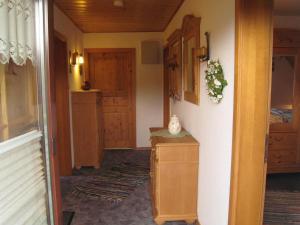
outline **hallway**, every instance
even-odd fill
[[[73,191],[78,183],[82,185],[92,177],[97,176],[105,170],[111,169],[123,164],[129,164],[133,165],[138,162],[140,168],[143,167],[149,169],[150,155],[150,151],[122,150],[111,150],[109,151],[105,151],[103,163],[100,170],[88,169],[82,169],[79,171],[74,171],[72,177],[62,177],[61,179],[63,198],[63,211],[74,211],[75,214],[71,225],[135,225],[155,225],[155,224],[152,218],[152,212],[151,201],[149,193],[149,179],[148,172],[145,179],[140,179],[137,185],[128,197],[120,201],[112,201],[107,199],[95,198],[94,199],[86,196],[79,196]],[[170,222],[165,225],[187,225],[183,222]],[[139,173],[140,169],[136,168],[135,173]]]

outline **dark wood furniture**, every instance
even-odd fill
[[[155,222],[159,225],[163,224],[167,221],[183,220],[190,224],[197,220],[197,204],[199,155],[199,144],[192,136],[188,136],[177,138],[168,138],[155,136],[151,138],[152,149],[151,154],[151,167],[150,171],[151,183],[151,191],[153,214]],[[150,131],[153,132],[163,128],[151,128]]]
[[[83,166],[92,166],[99,169],[101,163],[103,152],[103,127],[101,103],[101,94],[99,90],[92,90],[88,91],[72,91],[72,111],[73,129],[74,151],[75,167],[79,169]]]

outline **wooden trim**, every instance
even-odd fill
[[[63,42],[66,42],[67,44],[67,38],[64,36],[66,35],[64,35],[58,31],[56,30],[54,30],[54,36],[56,37]]]
[[[133,150],[142,151],[150,151],[151,149],[151,147],[138,147]]]
[[[271,76],[271,71],[273,27],[273,4],[272,0],[236,0],[236,25],[235,82],[233,145],[232,168],[230,199],[229,225],[261,225],[263,220],[263,216],[266,170],[266,164],[264,163],[265,149],[265,137],[268,132]]]
[[[200,47],[200,27],[201,19],[200,17],[196,17],[192,15],[186,15],[183,19],[182,28],[181,28],[183,39],[183,76],[184,100],[197,105],[199,104],[200,92],[200,78],[199,74],[200,68],[200,62],[196,57],[196,53],[195,49],[201,48]],[[192,70],[193,82],[193,90],[188,90],[188,52],[187,45],[188,41],[193,38],[195,38],[195,46],[192,53],[192,66],[193,72]]]
[[[137,143],[136,126],[136,92],[136,69],[137,65],[136,60],[136,49],[132,49],[130,50],[133,56],[133,61],[134,67],[133,65],[132,80],[132,106],[133,110],[132,114],[133,122],[133,148],[136,148]]]
[[[136,132],[136,66],[137,68],[136,59],[136,49],[134,48],[85,48],[84,50],[85,70],[85,79],[88,80],[90,79],[89,75],[89,56],[88,58],[89,53],[94,53],[113,52],[129,52],[132,54],[133,62],[132,81],[132,94],[131,92],[132,98],[132,108],[133,108],[131,116],[132,116],[133,126],[132,124],[133,132],[133,138],[132,142],[133,145],[129,147],[136,148],[137,137]]]
[[[46,64],[47,95],[48,103],[47,101],[48,127],[48,133],[50,156],[51,182],[52,192],[54,225],[62,225],[62,202],[60,185],[59,168],[58,156],[54,150],[55,148],[53,140],[56,138],[57,133],[56,128],[53,123],[55,120],[55,109],[52,104],[54,100],[54,80],[52,79],[54,72],[54,52],[54,23],[53,4],[53,0],[46,0],[44,8],[45,12],[45,39],[45,43],[48,43],[48,45],[45,51],[48,58]]]
[[[55,56],[54,63],[64,61],[65,70],[61,72],[60,67],[54,66],[54,73],[50,75],[53,80],[54,78],[55,86],[54,88],[55,92],[55,106],[57,114],[56,115],[57,139],[57,147],[58,151],[59,159],[60,176],[72,176],[72,156],[71,143],[70,112],[69,85],[68,70],[69,66],[68,59],[68,51],[67,40],[64,36],[57,32],[54,32],[54,52]],[[64,47],[60,46],[58,49],[56,46],[57,42],[60,42]],[[55,52],[56,49],[60,52]]]
[[[170,113],[170,107],[169,86],[170,85],[169,80],[169,71],[167,63],[168,59],[168,54],[169,48],[167,47],[165,48],[164,49],[164,62],[163,87],[163,121],[164,127],[167,127],[169,123]],[[181,89],[180,91],[182,91]]]

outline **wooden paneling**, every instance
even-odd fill
[[[57,115],[56,114],[57,124],[57,149],[59,157],[59,170],[61,176],[68,176],[72,175],[72,169],[71,148],[70,137],[69,98],[68,73],[68,62],[67,43],[59,38],[55,34],[54,41],[54,55],[55,53],[54,62],[55,90],[55,104]]]
[[[299,30],[287,29],[275,29],[274,32],[274,47],[285,47],[300,48],[300,34]]]
[[[104,144],[105,148],[135,148],[136,142],[136,132],[135,85],[135,49],[86,49],[86,56],[88,59],[88,69],[89,79],[93,88],[101,90],[103,98],[104,135]]]
[[[198,168],[199,166],[199,143],[191,136],[185,136],[187,137],[177,138],[151,137],[151,142],[152,146],[150,167],[151,187],[151,192],[153,211],[154,221],[159,225],[163,224],[167,221],[185,220],[189,224],[193,224],[197,219]],[[152,128],[149,130],[154,131],[162,128]]]
[[[146,32],[163,31],[171,20],[183,2],[185,0],[150,0],[124,0],[124,7],[120,8],[113,6],[113,0],[91,0],[87,1],[77,0],[55,0],[56,5],[84,32],[88,33],[107,32]]]
[[[265,153],[265,138],[268,131],[270,100],[271,71],[273,26],[272,22],[273,18],[272,12],[273,12],[272,0],[236,0],[236,44],[235,93],[234,116],[233,139],[233,152],[230,202],[229,225],[262,225],[263,217],[266,172]]]

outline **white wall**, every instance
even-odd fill
[[[274,19],[274,27],[277,28],[285,28],[296,29],[300,29],[300,16],[275,16]]]
[[[163,126],[163,64],[153,65],[145,65],[141,64],[141,42],[145,40],[158,40],[163,42],[162,33],[149,32],[147,33],[93,33],[84,34],[83,42],[85,48],[136,48],[136,110],[137,142],[137,147],[150,147],[149,136],[149,127],[154,127]]]
[[[206,63],[201,63],[200,82],[200,105],[198,106],[190,103],[183,100],[174,104],[171,102],[171,112],[178,115],[181,120],[183,125],[200,143],[199,193],[198,204],[198,214],[201,225],[224,225],[228,224],[229,199],[230,189],[233,119],[234,75],[235,26],[235,0],[186,0],[169,25],[164,33],[164,40],[177,28],[180,28],[182,24],[182,18],[187,14],[193,14],[201,17],[201,45],[204,45],[205,36],[204,32],[208,31],[211,35],[211,57],[215,59],[218,58],[223,66],[224,72],[229,85],[225,89],[223,102],[217,105],[211,102],[207,95],[206,87],[204,79],[205,73]]]

